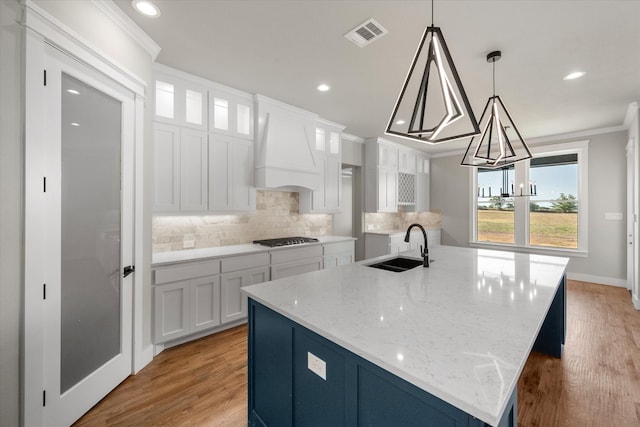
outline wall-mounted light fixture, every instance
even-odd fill
[[[433,0],[432,1],[432,24],[425,30],[393,110],[385,133],[426,143],[435,144],[451,140],[463,138],[479,134],[480,128],[471,108],[463,86],[440,28],[433,25]]]
[[[488,168],[500,168],[521,161],[532,158],[532,154],[499,96],[495,95],[495,62],[501,58],[501,51],[493,51],[487,55],[487,62],[493,63],[493,95],[488,100],[480,119],[480,125],[482,132],[480,136],[472,138],[460,165]]]

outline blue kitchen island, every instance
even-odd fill
[[[369,267],[388,256],[242,288],[249,298],[249,426],[517,426],[517,382],[530,352],[536,350],[560,358],[565,337],[565,274],[568,258],[466,248],[438,246],[431,249],[431,268],[418,267],[398,273]],[[417,251],[402,255],[418,258]]]

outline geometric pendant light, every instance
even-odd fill
[[[426,28],[398,97],[385,132],[387,134],[426,143],[433,144],[472,136],[480,133],[480,128],[471,108],[463,86],[439,26],[435,28],[433,24]]]
[[[472,138],[460,165],[467,166],[473,166],[485,168],[500,168],[521,161],[532,158],[529,148],[522,137],[500,97],[495,94],[495,62],[501,58],[501,51],[495,51],[487,54],[487,62],[493,63],[493,95],[488,100],[480,119],[481,135]]]

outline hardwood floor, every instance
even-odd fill
[[[247,426],[247,329],[244,325],[166,350],[160,354],[136,375],[129,377],[79,420],[74,426],[228,426]]]
[[[518,384],[518,426],[530,427],[568,426],[610,426],[620,427],[640,425],[640,312],[633,309],[628,292],[624,289],[569,280],[567,304],[568,336],[562,360],[534,353],[530,356]],[[246,325],[164,351],[137,375],[128,378],[74,425],[81,426],[247,426],[247,412]]]
[[[633,308],[628,291],[624,289],[581,282],[569,281],[567,303],[567,338],[562,359],[555,359],[536,353],[531,353],[518,384],[518,414],[519,426],[613,426],[617,427],[640,426],[640,313]]]

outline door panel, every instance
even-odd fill
[[[133,174],[134,102],[132,93],[53,48],[48,48],[46,59],[47,77],[45,107],[47,143],[51,151],[47,164],[45,232],[46,299],[44,303],[44,389],[46,393],[44,419],[46,425],[70,425],[131,373],[132,291],[132,275],[123,278],[123,266],[133,264]]]

